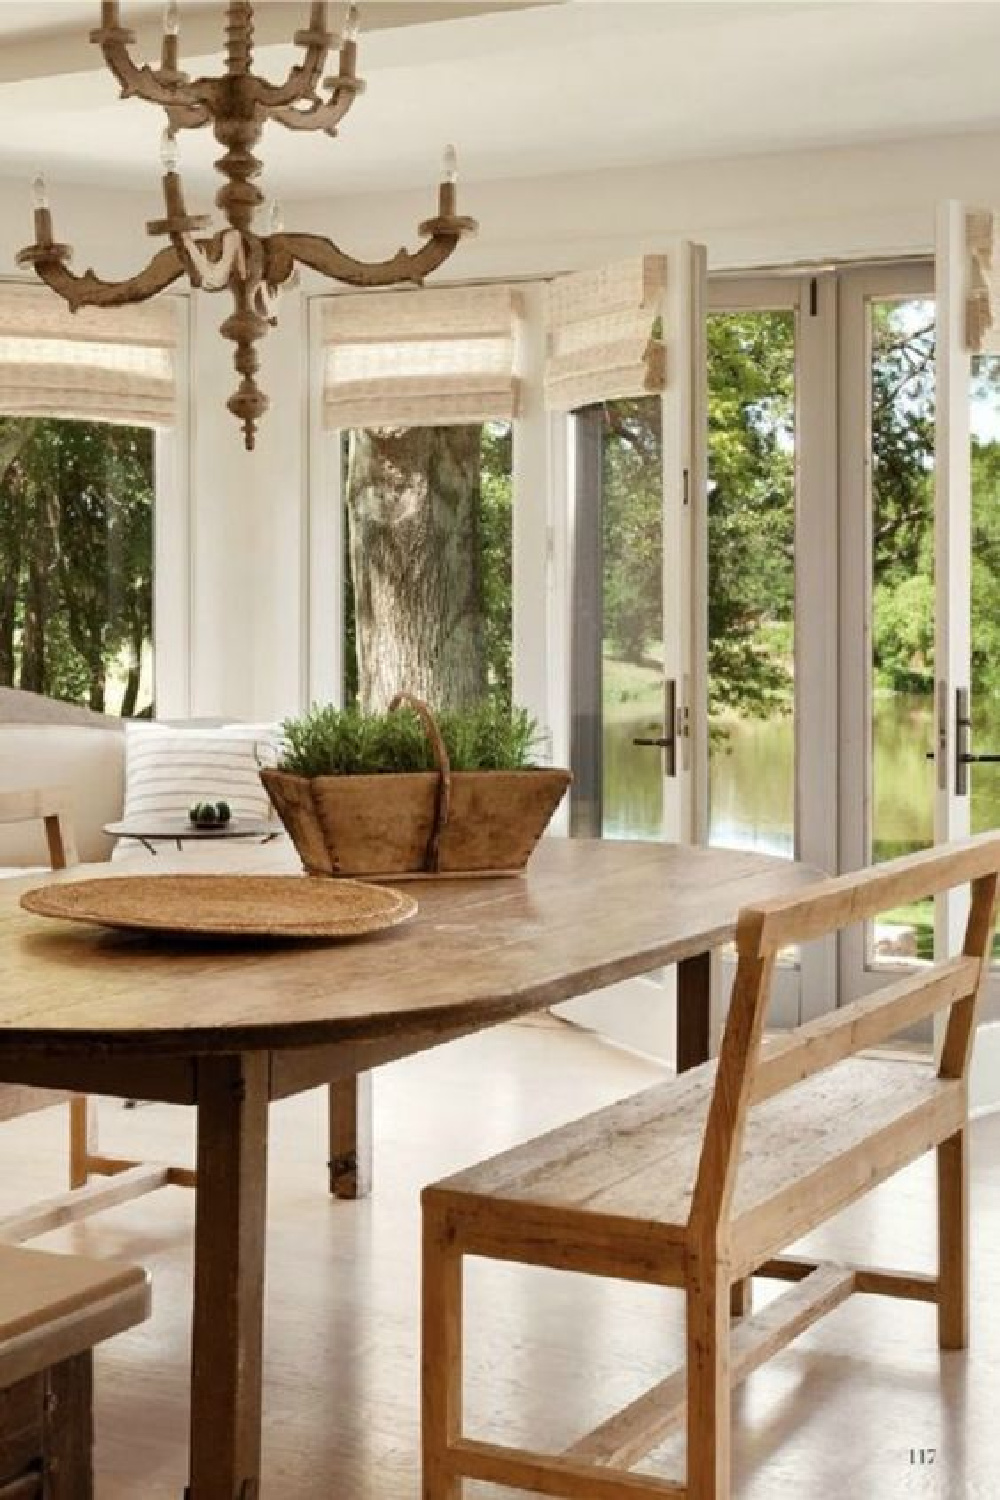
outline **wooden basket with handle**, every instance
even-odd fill
[[[394,698],[389,711],[408,706],[421,718],[437,768],[428,772],[306,777],[276,769],[262,769],[261,779],[309,874],[332,876],[420,875],[521,873],[572,779],[567,769],[529,768],[510,771],[453,771],[437,723],[425,702],[403,692]]]

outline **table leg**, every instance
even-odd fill
[[[682,960],[677,967],[676,1067],[679,1074],[706,1061],[709,1057],[711,1006],[711,953],[707,952]]]
[[[190,1476],[189,1500],[258,1500],[260,1477],[262,1332],[265,1254],[269,1073],[268,1055],[258,1053],[198,1060],[198,1124]]]
[[[363,1073],[332,1083],[329,1088],[329,1169],[331,1194],[342,1199],[360,1199],[371,1195],[373,1179],[373,1094],[371,1073]]]

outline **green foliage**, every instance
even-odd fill
[[[893,583],[879,582],[875,588],[873,600],[873,646],[877,683],[894,691],[920,694],[933,692],[934,675],[933,660],[935,597],[933,578],[926,572],[919,572]]]
[[[933,558],[935,393],[934,386],[935,323],[932,303],[912,302],[875,302],[871,308],[872,362],[871,368],[873,659],[877,683],[896,692],[925,692],[932,690],[934,677],[934,603]]]
[[[538,724],[524,708],[510,708],[491,700],[467,711],[443,713],[438,722],[453,770],[516,770],[530,766],[532,753],[539,740]]]
[[[795,336],[792,315],[778,312],[717,314],[708,319],[709,502],[708,507],[709,588],[708,613],[710,715],[732,713],[761,718],[790,710],[792,695],[792,630],[794,611],[794,524]]]
[[[126,716],[151,711],[152,704],[140,704],[144,658],[148,666],[152,632],[153,504],[153,432],[149,429],[69,420],[0,418],[0,555],[4,560],[0,591],[0,682],[91,705],[94,709],[117,708]]]
[[[972,444],[972,686],[975,694],[1000,698],[1000,442],[974,438]],[[1000,359],[976,360],[980,402],[990,402],[996,412],[1000,388]]]
[[[480,530],[482,550],[481,569],[487,678],[491,697],[500,705],[510,708],[512,701],[512,460],[513,429],[510,423],[487,423],[483,427]]]
[[[789,315],[777,312],[718,315],[708,321],[710,454],[708,631],[710,712],[762,717],[789,710],[792,693],[792,629],[794,606],[794,325]],[[662,447],[659,400],[644,398],[606,403],[600,410],[604,427],[602,487],[603,598],[605,651],[617,661],[656,669],[662,648]]]
[[[355,705],[342,710],[326,705],[314,707],[301,718],[287,720],[283,726],[285,745],[280,768],[302,776],[387,774],[434,770],[433,753],[421,718],[408,706],[387,714],[363,714]],[[524,709],[510,710],[491,701],[472,709],[442,714],[437,721],[454,771],[526,769],[538,737],[537,726]]]
[[[603,603],[605,639],[613,656],[638,666],[646,663],[648,650],[662,643],[663,621],[662,588],[662,455],[659,398],[649,397],[604,403],[599,412],[603,424],[601,512],[603,559]]]

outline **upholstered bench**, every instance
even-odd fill
[[[92,1464],[92,1350],[96,1344],[146,1319],[151,1304],[147,1273],[138,1267],[0,1245],[0,1500],[91,1500],[93,1493]]]

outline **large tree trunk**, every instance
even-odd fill
[[[396,692],[404,689],[429,701],[436,709],[465,707],[482,699],[486,690],[480,527],[481,431],[478,425],[352,432],[347,487],[350,553],[354,594],[360,706],[366,711],[383,711]]]

